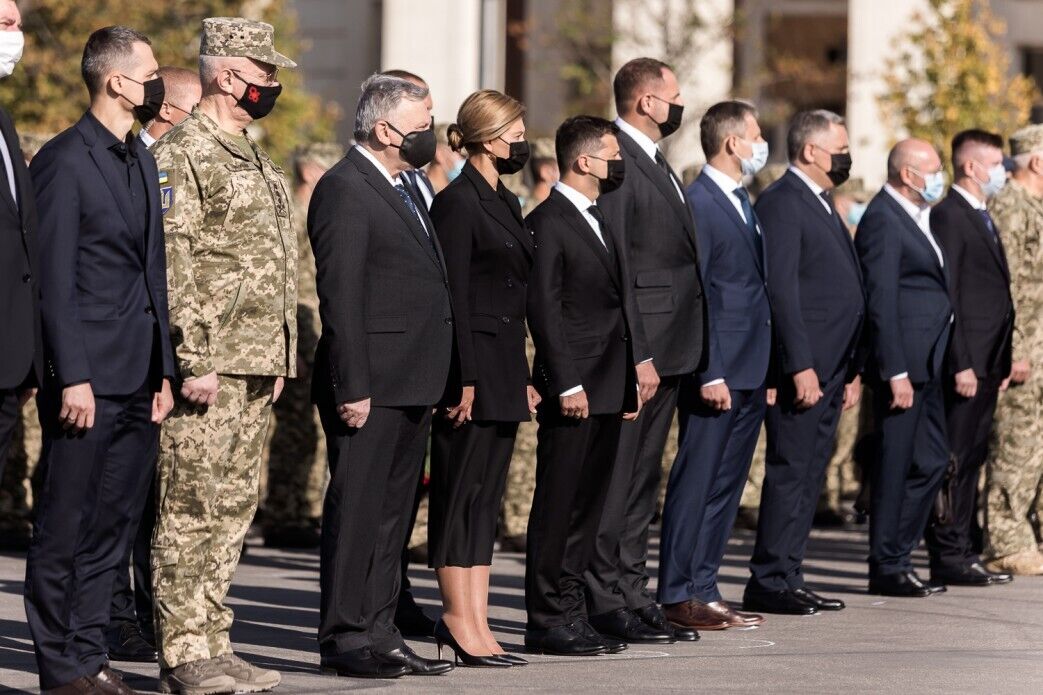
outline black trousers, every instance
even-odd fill
[[[978,484],[981,468],[987,459],[991,432],[1002,376],[991,375],[978,381],[978,390],[973,398],[966,399],[956,394],[949,377],[944,392],[948,440],[951,457],[949,473],[942,483],[948,500],[946,517],[941,517],[934,508],[925,535],[932,570],[959,569],[979,561],[974,539],[981,533],[977,521],[978,497]]]
[[[517,422],[472,422],[458,428],[443,417],[438,417],[433,426],[431,453],[431,488],[429,526],[429,563],[432,568],[491,565],[499,513],[518,427]]]
[[[415,525],[423,495],[425,491],[425,472],[426,454],[421,459],[416,486],[416,491],[401,553],[400,572],[400,588],[396,613],[396,620],[406,615],[417,607],[416,601],[412,594],[408,572],[410,561],[410,541]]]
[[[594,415],[582,420],[562,416],[556,400],[538,412],[536,488],[528,522],[525,585],[527,629],[545,629],[570,623],[587,616],[587,586],[584,577],[593,558],[598,529],[602,518],[617,451],[622,421],[620,414]]]
[[[431,420],[430,406],[397,408],[373,406],[365,426],[358,430],[344,425],[332,407],[322,406],[319,411],[326,437],[331,479],[323,506],[320,559],[320,622],[318,636],[322,655],[333,655],[367,647],[380,653],[403,645],[402,637],[393,623],[400,585],[401,558]]]
[[[589,592],[589,611],[592,616],[605,613],[624,607],[638,609],[655,602],[655,597],[647,588],[649,578],[646,568],[649,528],[656,510],[664,449],[677,405],[680,376],[662,377],[656,395],[644,405],[637,420],[623,422],[616,458],[601,524],[598,530],[595,556],[586,575]]]
[[[802,568],[815,511],[829,461],[842,408],[846,376],[842,371],[821,387],[823,395],[813,407],[801,411],[794,406],[795,390],[791,379],[785,376],[778,391],[777,404],[768,409],[766,416],[767,447],[755,547],[750,563],[751,577],[747,585],[747,591],[777,591],[802,588],[805,584]]]
[[[110,631],[117,631],[126,623],[136,623],[148,641],[155,643],[152,589],[151,554],[151,543],[156,520],[155,492],[155,479],[153,476],[141,516],[129,537],[120,568],[115,577],[110,608]]]
[[[108,661],[104,631],[108,623],[113,584],[135,522],[141,515],[150,479],[154,476],[158,444],[158,427],[151,422],[152,392],[145,386],[129,396],[95,396],[95,426],[81,435],[67,436],[59,424],[60,391],[43,390],[38,400],[43,433],[42,488],[36,509],[33,538],[27,559],[25,601],[28,624],[34,641],[41,688],[46,690],[97,672]]]
[[[7,460],[7,454],[13,432],[18,422],[20,409],[17,389],[0,389],[0,480],[2,480]]]
[[[871,477],[869,573],[871,577],[913,570],[911,555],[921,540],[948,462],[949,446],[947,442],[943,389],[939,379],[922,384],[914,384],[913,406],[905,411],[890,409],[891,392],[888,384],[874,385],[874,412],[881,437],[879,455]]]

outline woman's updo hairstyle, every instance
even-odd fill
[[[482,143],[490,141],[503,135],[511,124],[525,114],[525,107],[518,101],[495,90],[480,90],[468,96],[459,109],[456,122],[449,126],[447,132],[448,144],[455,152],[465,148],[469,155],[485,152]]]

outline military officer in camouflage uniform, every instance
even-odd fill
[[[258,503],[261,452],[273,404],[281,393],[284,378],[296,376],[296,280],[298,256],[291,201],[282,172],[245,131],[249,123],[270,113],[281,90],[276,71],[296,64],[274,50],[272,26],[239,18],[207,18],[202,24],[199,70],[204,94],[196,110],[156,145],[167,250],[171,335],[182,385],[181,396],[162,432],[157,491],[157,524],[152,547],[153,582],[162,692],[211,693],[269,690],[280,682],[280,674],[253,666],[233,654],[229,636],[234,614],[224,602]]]
[[[297,151],[293,157],[295,180],[293,223],[298,245],[297,320],[298,333],[297,354],[297,378],[288,382],[279,400],[273,408],[273,424],[268,462],[267,493],[263,506],[265,544],[274,547],[317,547],[327,473],[325,441],[318,415],[310,394],[311,372],[321,327],[315,279],[315,261],[307,234],[307,211],[313,189],[321,176],[344,156],[344,148],[336,143],[313,143]]]
[[[1018,131],[1011,139],[1011,150],[1017,167],[1012,180],[993,198],[989,209],[1001,234],[1007,255],[1016,317],[1012,344],[1013,362],[1007,390],[1000,395],[995,421],[993,455],[987,467],[985,550],[989,571],[1008,571],[1016,574],[1043,575],[1043,555],[1038,548],[1029,516],[1036,504],[1043,478],[1043,458],[1038,451],[1043,437],[1043,125],[1034,125]]]

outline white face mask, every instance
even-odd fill
[[[999,163],[987,170],[988,178],[986,182],[978,182],[985,198],[990,198],[1000,191],[1006,183],[1007,178],[1005,169],[1002,163]]]
[[[12,74],[15,66],[22,57],[24,46],[24,34],[20,31],[0,31],[0,77],[6,77]]]
[[[750,158],[740,158],[740,162],[741,172],[743,176],[752,176],[759,172],[766,165],[769,155],[769,146],[767,142],[751,142],[752,152]]]

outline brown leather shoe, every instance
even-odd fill
[[[762,615],[736,611],[725,601],[722,600],[721,601],[713,602],[706,604],[706,607],[716,613],[732,627],[744,628],[756,627],[762,624],[766,620]]]
[[[93,680],[87,677],[80,677],[73,681],[52,689],[42,691],[43,695],[98,695],[102,692],[95,684]]]
[[[724,630],[731,626],[719,613],[709,607],[704,603],[691,599],[685,602],[674,604],[664,604],[663,609],[666,618],[674,626],[704,631]]]
[[[90,678],[97,687],[99,692],[108,695],[137,695],[137,691],[132,689],[124,683],[121,676],[106,665],[98,673]]]

